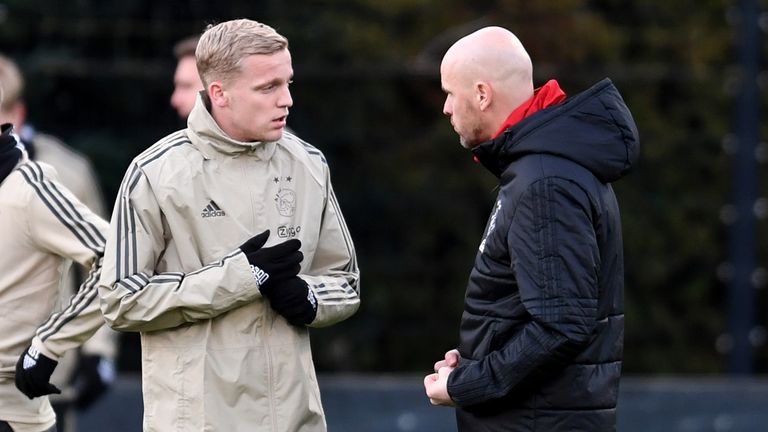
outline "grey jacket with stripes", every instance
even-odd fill
[[[58,180],[79,200],[97,215],[103,218],[109,217],[107,213],[110,209],[106,208],[95,172],[89,160],[83,155],[68,146],[55,137],[44,133],[36,132],[29,137],[34,145],[36,161],[48,164],[55,168]],[[64,391],[61,395],[50,395],[52,404],[59,402],[70,402],[76,395],[76,390],[72,384],[71,379],[78,362],[78,350],[70,350],[61,358],[50,381]],[[80,352],[89,355],[98,355],[108,359],[115,360],[118,341],[118,333],[104,325],[83,344]],[[64,305],[80,285],[73,268],[66,264],[62,266],[63,274],[60,283],[59,298]]]
[[[354,248],[331,185],[328,166],[321,152],[288,132],[277,142],[242,143],[225,136],[199,98],[185,129],[167,136],[135,158],[125,175],[114,210],[106,248],[100,291],[105,318],[115,329],[141,332],[145,431],[326,431],[326,426],[310,350],[308,329],[289,325],[261,296],[245,256],[237,247],[266,228],[271,231],[267,247],[293,237],[301,240],[304,257],[300,277],[306,280],[318,299],[317,317],[310,327],[325,327],[350,317],[359,307],[359,276]]]
[[[104,324],[99,305],[96,283],[98,279],[108,223],[87,209],[69,190],[56,180],[55,170],[48,165],[31,161],[24,155],[18,166],[0,185],[0,250],[4,251],[0,264],[0,388],[0,419],[9,421],[18,429],[34,428],[41,430],[53,424],[54,416],[47,397],[30,400],[14,387],[14,369],[17,360],[25,348],[31,343],[47,356],[57,360],[67,351],[79,346]],[[59,298],[60,267],[64,258],[73,260],[91,269],[89,276],[69,303],[55,312]]]

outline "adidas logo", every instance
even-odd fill
[[[226,214],[212,199],[209,204],[205,207],[201,213],[202,218],[216,217],[225,216]]]
[[[23,369],[27,370],[35,366],[39,357],[39,352],[35,347],[30,346],[24,356],[23,365]]]

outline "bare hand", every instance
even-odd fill
[[[447,390],[447,381],[450,374],[455,368],[446,366],[438,369],[437,373],[427,375],[424,379],[424,384],[426,392],[431,404],[442,406],[455,406],[455,404],[450,397]]]
[[[445,353],[444,359],[439,361],[435,363],[434,367],[434,371],[437,372],[444,367],[454,368],[458,366],[460,356],[457,349],[453,349]]]

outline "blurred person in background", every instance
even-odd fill
[[[101,189],[91,163],[85,156],[71,148],[55,137],[35,130],[27,121],[27,109],[24,99],[25,80],[16,63],[11,59],[0,54],[0,80],[3,84],[4,98],[0,106],[0,123],[9,123],[13,125],[31,159],[51,165],[56,169],[58,180],[92,211],[102,218],[107,217]],[[86,410],[107,391],[114,378],[114,361],[117,349],[117,333],[105,325],[78,350],[68,351],[60,361],[52,380],[54,384],[64,390],[62,394],[50,397],[58,418],[57,425],[60,432],[75,430],[73,412],[69,409],[72,405],[79,410]],[[83,282],[84,269],[79,266],[72,266],[72,260],[62,260],[59,303],[64,305]]]
[[[119,330],[141,332],[144,415],[144,430],[188,430],[306,432],[327,430],[311,353],[308,327],[325,327],[349,318],[359,308],[359,275],[354,247],[333,190],[327,161],[319,150],[284,130],[292,98],[289,88],[294,74],[287,40],[267,25],[243,18],[209,27],[202,35],[196,50],[197,67],[205,85],[189,117],[187,128],[166,136],[133,160],[123,180],[110,227],[100,288],[102,309],[109,324]]]
[[[461,324],[458,349],[448,351],[424,380],[426,394],[434,405],[455,406],[459,431],[607,431],[616,429],[616,413],[624,334],[623,297],[623,259],[620,214],[611,183],[626,175],[638,157],[639,143],[635,122],[614,85],[607,78],[569,100],[554,79],[534,91],[530,57],[516,36],[501,27],[487,27],[458,40],[445,54],[440,68],[441,82],[446,98],[443,109],[465,148],[470,149],[479,162],[500,179],[500,188],[470,274]]]
[[[195,52],[199,39],[199,35],[194,35],[181,40],[174,46],[173,50],[177,63],[174,76],[174,89],[170,101],[171,106],[175,109],[182,120],[186,121],[195,104],[198,93],[204,89],[203,84],[198,73],[195,56]]]
[[[77,348],[105,324],[99,306],[96,285],[101,269],[107,223],[84,205],[63,185],[56,180],[56,172],[51,166],[30,160],[22,144],[18,141],[11,124],[4,123],[0,136],[0,249],[4,250],[0,262],[0,310],[3,318],[0,322],[0,409],[0,432],[29,432],[56,431],[56,416],[46,395],[62,393],[58,387],[49,381],[64,353]],[[90,274],[77,292],[73,294],[65,306],[57,311],[56,305],[60,297],[61,263],[65,259],[74,260],[88,269]],[[4,81],[0,78],[0,88],[5,88]]]

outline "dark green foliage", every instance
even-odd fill
[[[642,156],[635,172],[615,185],[623,212],[626,259],[626,372],[719,372],[724,370],[724,355],[716,350],[715,341],[726,330],[725,285],[717,279],[716,268],[725,258],[727,231],[719,219],[720,208],[728,202],[730,160],[720,147],[733,119],[732,75],[734,34],[726,19],[731,1],[664,1],[572,0],[553,2],[428,0],[178,1],[92,1],[7,0],[0,35],[0,50],[18,59],[27,75],[31,122],[88,153],[95,161],[110,200],[132,156],[181,125],[168,105],[174,62],[170,48],[177,39],[202,30],[205,24],[244,16],[268,22],[289,38],[295,68],[294,105],[289,123],[301,136],[325,152],[334,175],[334,184],[357,247],[362,271],[363,306],[354,318],[337,326],[313,332],[314,355],[321,370],[388,371],[425,371],[456,342],[465,284],[495,193],[495,180],[463,150],[442,111],[438,66],[443,53],[453,41],[482,25],[500,24],[516,32],[533,56],[537,85],[555,77],[569,94],[578,93],[607,75],[615,81],[636,117],[642,139]],[[760,298],[758,320],[765,323],[765,298]],[[765,371],[767,353],[761,348],[759,369]]]

